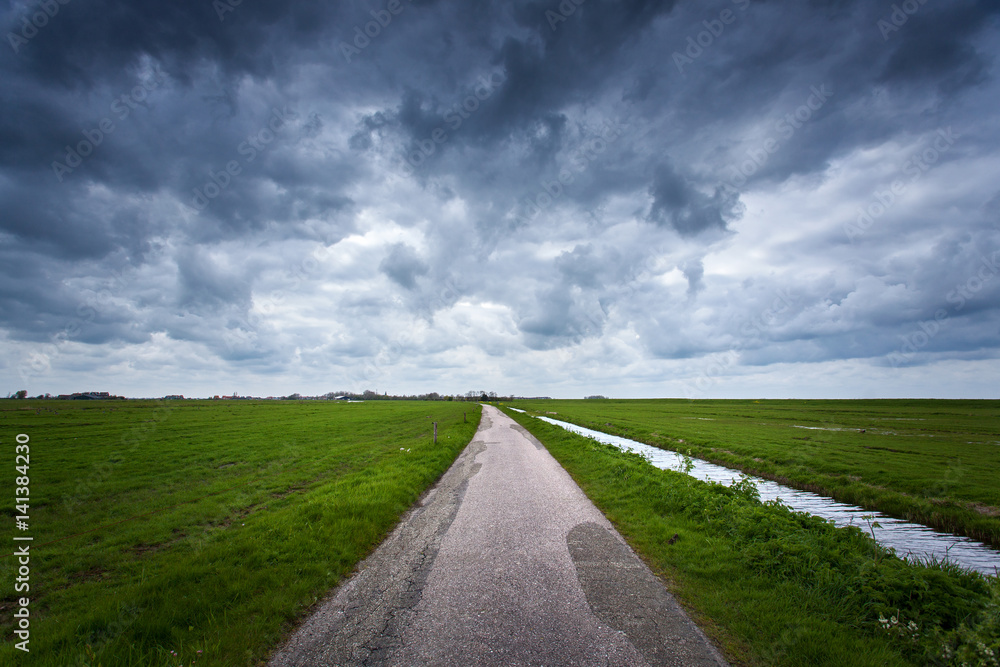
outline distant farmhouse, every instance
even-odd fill
[[[81,392],[83,393],[63,394],[59,395],[57,399],[66,400],[124,400],[124,397],[120,396],[112,395],[108,392]]]

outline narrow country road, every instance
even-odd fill
[[[660,583],[542,445],[497,408],[485,405],[477,436],[438,483],[346,584],[337,589],[272,658],[270,667],[365,665],[511,666],[516,665],[722,665],[726,664]]]

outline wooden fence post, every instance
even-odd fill
[[[434,442],[436,445],[437,441],[438,424],[438,422],[433,422],[434,428]]]

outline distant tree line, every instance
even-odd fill
[[[321,397],[330,400],[334,399],[363,400],[367,401],[376,400],[418,400],[441,401],[464,401],[483,402],[510,401],[514,400],[515,396],[499,396],[495,391],[468,391],[463,394],[450,395],[431,392],[423,394],[404,395],[381,393],[371,390],[366,390],[359,393],[350,391],[330,392]],[[302,398],[297,393],[285,398]]]
[[[19,390],[12,394],[7,394],[6,399],[26,399],[31,398],[36,400],[47,399],[74,400],[125,400],[124,396],[113,395],[108,392],[80,392],[69,394],[52,395],[51,393],[40,394],[33,397],[29,396],[27,390]]]
[[[369,389],[359,393],[349,391],[331,392],[318,396],[304,396],[298,393],[277,397],[283,400],[362,400],[366,401],[381,400],[463,401],[482,402],[508,402],[525,398],[512,395],[501,396],[494,391],[471,390],[461,394],[442,394],[431,392],[423,394],[403,395],[380,393]],[[48,393],[34,397],[38,399],[58,398],[62,399],[79,398],[123,399],[123,396],[113,396],[105,392],[89,392],[91,393],[54,396]],[[20,390],[12,394],[8,394],[7,398],[22,399],[29,398],[27,390]],[[220,397],[230,399],[254,399],[252,396],[234,396]],[[165,398],[183,399],[182,395],[170,395]],[[589,398],[605,398],[602,396],[590,396]],[[530,397],[534,398],[549,398],[547,397]],[[217,394],[214,399],[220,399]]]

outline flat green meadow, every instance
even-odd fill
[[[259,665],[305,614],[383,540],[405,511],[439,478],[473,437],[482,408],[475,404],[454,402],[208,401],[63,401],[26,399],[0,401],[0,437],[7,445],[7,472],[0,476],[6,520],[0,596],[1,664],[117,666]],[[30,436],[30,507],[28,532],[15,528],[15,435]],[[12,554],[15,535],[30,535],[30,593],[14,593],[18,564]],[[13,613],[19,597],[30,597],[30,655],[15,649]],[[433,422],[438,422],[438,444],[433,444]]]
[[[512,405],[597,430],[683,453],[791,486],[833,497],[837,500],[973,538],[1000,549],[1000,401],[967,400],[554,400],[517,402]]]

